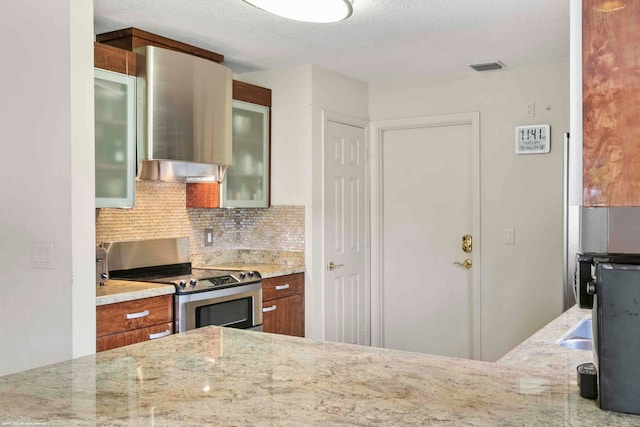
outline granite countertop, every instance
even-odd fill
[[[110,279],[105,282],[104,286],[96,286],[96,306],[128,301],[138,299],[151,297],[175,293],[175,287],[171,285],[142,282],[128,281],[122,280]]]
[[[580,309],[576,304],[541,329],[497,361],[497,364],[515,366],[534,366],[539,370],[543,370],[547,372],[553,372],[558,375],[566,374],[573,383],[577,385],[577,380],[575,368],[579,364],[593,361],[592,351],[571,349],[565,348],[554,343],[570,329],[585,318],[591,318],[591,310]]]
[[[243,262],[233,262],[231,263],[199,266],[195,268],[206,268],[222,270],[245,270],[258,271],[261,275],[262,278],[268,278],[292,274],[305,272],[305,268],[304,265],[290,264],[272,264]]]
[[[580,398],[574,382],[567,379],[575,377],[574,359],[587,360],[591,352],[559,348],[553,342],[583,314],[572,309],[496,363],[474,361],[345,344],[314,341],[309,339],[211,326],[0,378],[0,425],[19,425],[44,423],[48,426],[93,425],[267,426],[410,425],[497,425],[506,426],[541,425],[602,426],[607,425],[630,426],[640,424],[640,417],[601,411],[593,401]],[[540,338],[543,349],[533,348]]]

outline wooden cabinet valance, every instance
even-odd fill
[[[224,61],[224,56],[220,54],[188,44],[135,28],[128,28],[100,34],[95,37],[97,42],[117,47],[123,49],[131,51],[138,47],[147,46],[153,46],[177,51],[189,54],[220,63]]]

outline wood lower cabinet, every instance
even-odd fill
[[[96,351],[98,352],[166,336],[173,333],[173,295],[164,295],[160,296],[140,299],[124,302],[104,305],[96,307]]]
[[[263,287],[263,329],[265,332],[304,337],[304,273],[294,274],[263,279],[262,283]]]
[[[136,329],[134,330],[105,336],[97,338],[96,343],[96,351],[98,352],[120,347],[137,343],[170,335],[172,334],[173,325],[170,321],[169,323],[157,325],[145,328]]]

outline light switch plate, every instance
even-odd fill
[[[512,228],[505,228],[503,231],[503,241],[505,245],[514,245],[515,243],[515,238],[514,229]]]
[[[209,247],[213,245],[213,229],[209,228],[204,230],[204,245],[205,247]]]
[[[526,113],[527,117],[535,117],[535,101],[533,100],[529,100],[527,104]]]
[[[33,242],[31,252],[32,268],[41,269],[55,269],[54,258],[54,244],[51,242]]]

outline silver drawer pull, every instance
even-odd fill
[[[288,284],[285,284],[281,285],[275,286],[275,290],[284,290],[289,288],[291,286]]]
[[[128,313],[126,314],[126,318],[127,320],[145,317],[149,315],[149,310],[144,310],[144,311],[136,313]]]
[[[275,305],[270,306],[272,307],[267,307],[262,309],[263,313],[270,312],[276,310],[277,306]]]
[[[164,337],[170,335],[171,333],[171,331],[169,330],[165,330],[167,331],[151,334],[148,335],[149,340],[151,340]]]

